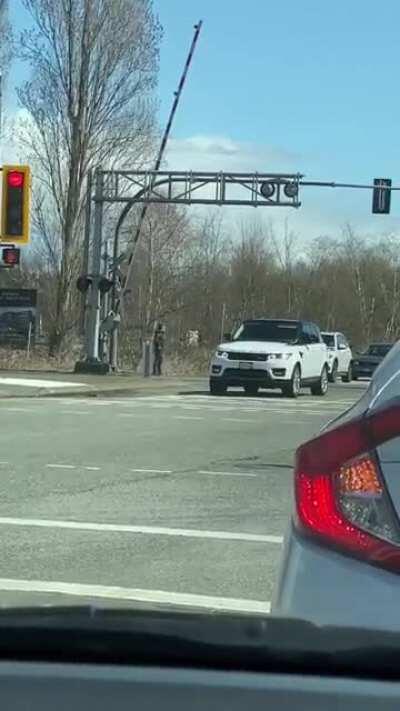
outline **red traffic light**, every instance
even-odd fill
[[[23,187],[24,183],[24,173],[19,171],[10,171],[7,176],[8,186],[14,188],[19,188]]]
[[[11,247],[9,248],[4,248],[2,251],[2,257],[4,265],[9,266],[14,266],[19,265],[20,261],[20,249]]]

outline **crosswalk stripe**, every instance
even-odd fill
[[[231,612],[245,612],[263,614],[269,614],[271,606],[270,602],[265,600],[234,598],[159,590],[154,590],[72,582],[0,578],[0,591],[17,592],[25,593],[58,594],[81,597],[132,601],[137,602],[188,607]]]

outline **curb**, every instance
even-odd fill
[[[0,395],[0,400],[54,398],[63,398],[67,399],[82,398],[89,398],[126,397],[134,397],[150,395],[178,393],[185,391],[189,392],[193,391],[193,385],[191,389],[189,384],[183,384],[181,385],[168,385],[160,389],[155,387],[137,388],[127,389],[129,388],[112,388],[101,390],[86,390],[62,391],[47,389],[39,389],[35,392]]]

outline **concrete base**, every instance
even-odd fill
[[[102,362],[98,360],[87,360],[83,361],[78,361],[75,365],[74,372],[78,374],[86,374],[105,375],[110,373],[111,371],[109,364]]]

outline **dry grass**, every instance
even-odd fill
[[[210,349],[205,347],[199,348],[188,348],[181,352],[174,355],[167,354],[165,358],[163,371],[166,376],[203,376],[207,374],[211,353]]]
[[[28,356],[25,350],[6,348],[0,348],[0,370],[5,370],[16,371],[21,370],[44,371],[51,371],[64,372],[73,370],[74,365],[77,359],[75,353],[67,354],[62,354],[55,358],[50,358],[48,354],[48,349],[44,347],[35,347]]]
[[[0,348],[0,370],[7,371],[73,372],[74,366],[80,355],[79,347],[54,358],[49,357],[47,348],[43,346],[36,346],[28,357],[25,350],[6,348]],[[164,359],[163,374],[170,377],[202,376],[207,374],[211,351],[208,347],[189,348],[174,354],[167,353]],[[123,370],[137,370],[126,361],[122,364]]]

